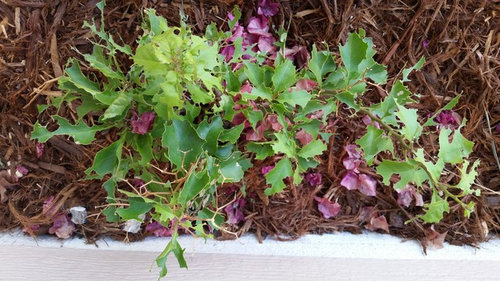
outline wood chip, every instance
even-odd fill
[[[54,33],[51,38],[50,51],[51,58],[51,62],[53,67],[54,75],[55,77],[59,77],[63,75],[63,73],[59,63],[59,56],[57,48],[57,41],[56,34]]]

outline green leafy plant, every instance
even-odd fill
[[[431,201],[425,205],[425,213],[416,218],[428,223],[438,222],[449,209],[448,198],[457,201],[469,216],[474,207],[472,201],[464,202],[469,195],[480,193],[472,188],[478,163],[467,160],[473,145],[460,134],[465,122],[455,129],[436,126],[435,117],[443,111],[452,109],[458,100],[458,96],[424,123],[412,107],[414,96],[405,85],[410,71],[419,69],[425,60],[402,72],[404,78],[393,83],[391,90],[381,102],[365,106],[362,97],[371,85],[381,85],[387,82],[387,69],[375,61],[373,43],[363,30],[350,34],[346,43],[340,47],[340,59],[335,58],[329,50],[320,51],[314,45],[310,56],[302,65],[291,60],[290,49],[286,49],[286,31],[279,30],[279,40],[273,41],[262,18],[255,19],[262,30],[252,31],[273,44],[248,43],[237,21],[241,15],[236,8],[230,19],[228,32],[219,31],[213,24],[207,27],[205,36],[194,35],[182,21],[179,28],[171,26],[151,9],[145,11],[143,30],[136,49],[117,43],[105,30],[102,16],[99,30],[95,24],[84,23],[96,36],[92,53],[83,55],[84,62],[73,58],[67,64],[64,77],[59,79],[59,87],[65,94],[50,101],[59,110],[65,105],[76,109],[75,119],[69,120],[56,114],[51,117],[59,127],[53,131],[36,122],[31,137],[43,143],[55,135],[69,135],[77,144],[88,145],[94,143],[96,136],[109,135],[110,142],[97,153],[92,166],[86,171],[88,179],[104,180],[108,206],[102,211],[111,222],[152,221],[172,238],[156,261],[163,277],[167,274],[166,259],[171,252],[175,255],[181,267],[187,267],[177,237],[181,231],[202,237],[212,237],[211,229],[223,229],[224,218],[217,200],[217,188],[227,183],[239,183],[254,161],[272,158],[276,163],[264,172],[268,187],[264,194],[272,195],[302,183],[304,174],[319,164],[318,157],[324,153],[331,136],[327,128],[334,125],[332,114],[342,108],[347,108],[357,115],[370,117],[371,122],[365,135],[355,142],[361,147],[367,164],[375,167],[384,184],[393,186],[398,191],[415,184],[421,192],[431,191]],[[440,149],[438,155],[427,155],[418,142],[423,136],[438,133]],[[443,175],[453,170],[461,174],[456,185],[446,184]],[[127,57],[133,63],[129,66],[120,63],[119,57]],[[102,12],[105,4],[102,0],[97,6]],[[81,65],[85,65],[91,72],[83,72]],[[374,193],[376,182],[372,180]]]

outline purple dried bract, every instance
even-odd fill
[[[272,16],[276,15],[279,10],[279,3],[274,3],[268,0],[263,0],[259,2],[257,14],[268,17],[272,17]]]
[[[245,220],[245,215],[244,217],[243,209],[247,201],[243,198],[241,198],[236,200],[232,203],[225,207],[225,211],[228,216],[228,220],[229,224],[237,224],[240,222]]]
[[[324,218],[328,219],[332,217],[334,217],[338,215],[341,209],[341,207],[338,203],[334,202],[332,202],[326,198],[314,197],[314,198],[318,203],[318,210],[322,213]]]
[[[317,187],[317,186],[321,185],[322,181],[322,177],[321,173],[315,172],[314,173],[310,173],[305,176],[305,178],[308,184],[313,187]]]
[[[156,115],[154,112],[144,112],[139,118],[136,111],[132,111],[132,117],[130,122],[132,127],[132,132],[134,133],[143,135],[147,133],[152,129],[153,125]]]
[[[445,128],[453,130],[457,129],[460,125],[462,121],[462,118],[455,112],[451,110],[442,110],[434,119],[434,121],[439,124],[439,127]]]

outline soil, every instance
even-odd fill
[[[500,136],[491,129],[500,122],[500,2],[491,0],[386,1],[380,0],[308,0],[304,1],[281,1],[279,14],[273,18],[273,25],[289,27],[289,44],[311,47],[313,43],[328,44],[336,53],[338,44],[345,42],[348,33],[362,27],[373,40],[378,54],[376,60],[388,66],[389,77],[395,77],[402,67],[415,64],[422,55],[428,60],[422,71],[412,77],[411,90],[422,97],[417,107],[422,114],[432,113],[458,94],[462,95],[456,111],[469,121],[462,134],[475,142],[473,158],[481,160],[478,182],[483,196],[474,199],[478,207],[469,219],[453,211],[434,227],[440,233],[446,233],[446,241],[455,244],[476,245],[487,238],[486,233],[497,234],[500,230],[500,167],[495,156]],[[41,211],[44,200],[53,195],[60,206],[84,205],[89,211],[88,223],[77,227],[77,233],[91,241],[103,234],[121,239],[126,235],[117,224],[107,223],[99,212],[105,204],[105,192],[100,182],[82,180],[86,168],[90,166],[95,153],[110,140],[101,135],[91,146],[79,146],[61,136],[50,140],[41,159],[36,158],[35,142],[28,139],[35,120],[50,120],[48,115],[38,115],[37,104],[44,104],[47,96],[58,94],[54,78],[60,76],[68,59],[90,51],[89,30],[82,27],[83,22],[98,19],[97,0],[85,1],[59,0],[51,1],[5,0],[0,3],[0,161],[12,170],[19,163],[29,168],[30,173],[8,189],[6,202],[0,203],[0,230],[48,223]],[[362,232],[365,222],[363,207],[372,206],[388,219],[391,234],[424,242],[429,226],[416,223],[402,224],[420,211],[420,207],[403,209],[396,202],[397,194],[388,187],[380,189],[375,199],[341,188],[343,145],[352,141],[364,131],[364,125],[358,120],[339,118],[334,130],[336,134],[319,168],[325,178],[322,188],[302,187],[294,195],[291,189],[268,199],[257,197],[245,207],[246,223],[233,230],[239,234],[255,232],[259,240],[268,235],[284,240],[294,239],[305,234],[338,231]],[[172,24],[179,23],[179,8],[183,8],[195,32],[202,32],[212,21],[222,26],[234,4],[240,4],[245,25],[256,12],[257,1],[204,0],[198,1],[139,0],[117,1],[107,1],[105,12],[106,27],[112,34],[120,34],[125,43],[134,46],[144,8],[153,7]],[[333,219],[323,219],[312,196],[333,193],[343,207],[341,215]],[[263,191],[264,184],[256,174],[265,163],[257,163],[246,178],[250,191]],[[431,139],[421,144],[427,151],[435,150]],[[61,115],[71,117],[71,109],[64,109]],[[46,233],[47,227],[43,227],[33,234]],[[141,239],[146,234],[137,234],[129,239]],[[221,234],[220,239],[230,239],[235,237]],[[367,95],[378,98],[376,91]],[[430,194],[424,194],[424,200],[429,199]]]

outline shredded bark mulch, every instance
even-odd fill
[[[312,43],[327,44],[336,52],[338,44],[345,42],[349,32],[363,27],[372,38],[378,53],[376,59],[388,66],[389,77],[395,77],[403,67],[415,64],[422,55],[428,59],[425,67],[413,77],[410,88],[421,96],[421,102],[417,105],[422,114],[432,113],[457,95],[462,95],[456,111],[469,121],[463,135],[475,142],[473,157],[481,160],[478,183],[483,194],[477,201],[477,210],[467,219],[453,211],[434,227],[440,233],[447,232],[446,241],[455,244],[476,245],[487,238],[486,233],[497,234],[500,229],[500,165],[496,156],[500,135],[491,129],[500,122],[500,2],[491,0],[448,0],[428,1],[350,0],[344,1],[309,0],[305,1],[281,1],[280,13],[272,19],[275,26],[289,27],[289,43],[311,47]],[[51,139],[42,158],[37,160],[34,140],[30,142],[30,132],[36,119],[48,120],[49,115],[38,116],[37,104],[44,104],[47,96],[58,95],[55,78],[62,74],[67,59],[91,51],[89,30],[82,27],[84,20],[98,19],[97,0],[85,1],[59,0],[53,1],[5,0],[0,2],[0,160],[5,171],[21,164],[29,168],[30,173],[6,191],[4,201],[0,203],[0,230],[31,226],[48,222],[41,213],[43,201],[50,196],[55,196],[57,204],[64,206],[84,205],[89,211],[89,221],[76,230],[90,241],[103,234],[123,240],[125,234],[118,225],[109,223],[99,213],[105,203],[105,193],[100,182],[82,180],[85,169],[89,167],[96,152],[110,140],[105,136],[99,136],[97,142],[90,146],[79,146],[61,136]],[[396,203],[397,193],[389,188],[380,189],[375,199],[341,189],[343,146],[364,132],[364,124],[359,120],[339,118],[328,152],[324,156],[320,170],[324,176],[322,188],[301,187],[267,198],[257,196],[248,202],[245,210],[247,219],[244,225],[234,230],[238,234],[255,232],[259,240],[268,235],[283,240],[294,239],[308,233],[322,233],[336,231],[362,232],[367,215],[363,208],[369,206],[388,219],[391,234],[424,241],[429,226],[413,223],[405,225],[420,209],[403,209]],[[105,11],[106,28],[132,46],[140,33],[139,28],[144,8],[153,7],[172,24],[180,22],[179,9],[183,8],[195,32],[202,32],[211,21],[222,25],[235,4],[240,4],[245,24],[256,13],[257,1],[233,1],[227,0],[183,1],[131,0],[127,1],[108,1]],[[334,195],[343,207],[341,215],[333,219],[324,219],[318,211],[313,196]],[[263,163],[258,163],[246,176],[248,192],[262,193],[265,184],[259,173]],[[9,183],[8,173],[0,173],[0,186]],[[421,145],[430,152],[436,149],[430,141]],[[68,108],[59,114],[70,116],[74,113]],[[227,234],[221,234],[220,239],[235,238]],[[367,97],[380,98],[374,91]],[[47,229],[41,228],[35,233],[45,233]],[[424,199],[429,199],[430,194],[424,194]],[[127,238],[140,239],[142,235]]]

